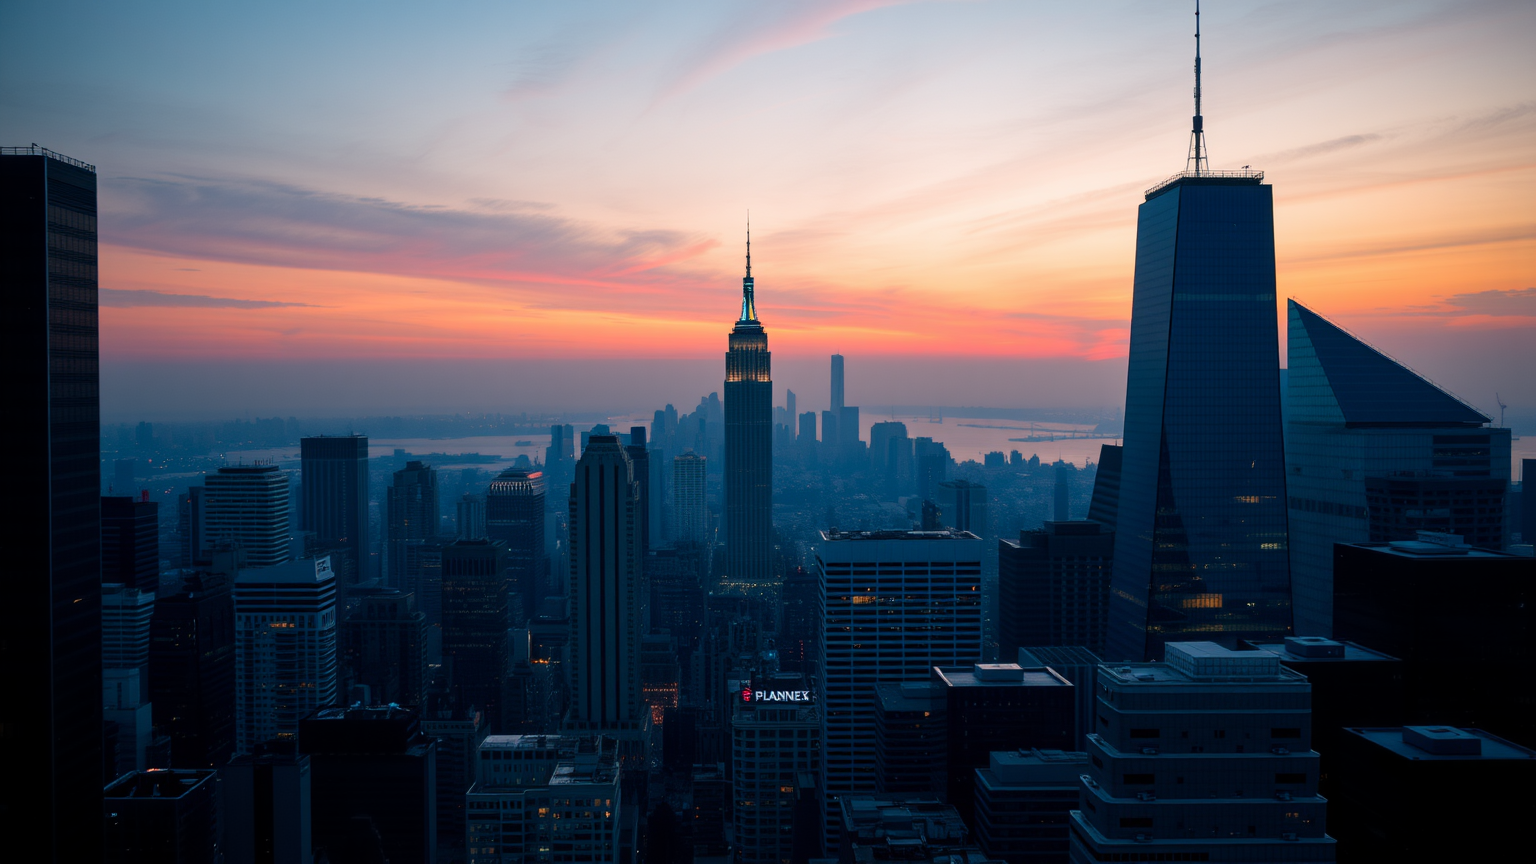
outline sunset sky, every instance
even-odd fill
[[[38,143],[99,166],[104,409],[109,416],[396,411],[686,408],[720,382],[726,333],[738,307],[745,212],[751,209],[759,311],[771,338],[777,380],[810,408],[825,407],[825,355],[848,354],[850,402],[908,404],[1101,407],[1122,404],[1137,207],[1146,188],[1183,167],[1192,110],[1192,2],[881,2],[877,0],[657,3],[203,3],[9,3],[0,8],[0,144]],[[1491,413],[1496,390],[1518,412],[1536,412],[1536,4],[1524,2],[1287,2],[1209,2],[1203,10],[1206,129],[1214,167],[1261,167],[1275,188],[1279,288]]]

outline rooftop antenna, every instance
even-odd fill
[[[1196,0],[1195,18],[1196,28],[1195,38],[1196,44],[1196,52],[1194,66],[1195,79],[1194,94],[1195,113],[1193,117],[1192,136],[1185,172],[1197,176],[1209,172],[1209,165],[1203,129],[1201,79],[1199,0]]]
[[[1499,428],[1505,428],[1505,411],[1508,406],[1503,402],[1500,396],[1496,391],[1496,402],[1500,411],[1500,415]]]
[[[751,270],[750,241],[750,210],[747,215],[746,254],[746,268],[743,283],[743,295],[740,322],[756,322],[755,299],[755,288]]]
[[[748,209],[746,223],[746,270],[745,277],[751,278],[751,263],[750,240],[750,211]]]

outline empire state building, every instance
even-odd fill
[[[772,384],[766,331],[757,319],[748,232],[746,265],[740,316],[729,336],[724,389],[725,438],[726,560],[725,581],[759,586],[769,580],[770,535],[772,490]]]

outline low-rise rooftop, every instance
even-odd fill
[[[1536,751],[1519,745],[1478,729],[1464,729],[1447,726],[1410,726],[1406,727],[1362,727],[1346,728],[1344,732],[1364,739],[1405,759],[1419,761],[1491,760],[1536,760]]]
[[[953,687],[998,687],[1003,686],[1026,687],[1068,687],[1073,686],[1053,670],[1046,667],[1025,668],[1015,663],[977,663],[967,667],[933,667],[933,679],[942,686]]]

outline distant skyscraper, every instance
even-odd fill
[[[981,584],[982,540],[967,532],[867,531],[823,531],[816,552],[822,626],[817,650],[822,663],[820,686],[823,751],[820,790],[826,797],[825,826],[829,841],[835,840],[839,796],[875,792],[875,683],[926,680],[933,666],[969,664],[981,659]]]
[[[204,559],[206,548],[204,522],[204,497],[205,487],[199,485],[189,486],[186,493],[178,496],[178,532],[180,545],[178,567],[191,568]]]
[[[641,690],[641,570],[638,501],[630,459],[615,435],[593,435],[577,466],[570,506],[571,546],[570,600],[571,622],[570,662],[571,706],[565,725],[572,730],[609,730],[620,733],[638,731],[647,712]]]
[[[1054,520],[1058,522],[1070,521],[1070,489],[1071,465],[1059,459],[1054,465],[1054,505],[1053,510]]]
[[[328,558],[300,560],[274,567],[242,569],[235,583],[235,701],[237,753],[250,753],[261,742],[297,734],[300,720],[318,708],[335,704],[338,697],[336,585]]]
[[[97,221],[95,168],[35,146],[0,149],[0,261],[4,262],[10,354],[7,440],[17,458],[9,491],[19,510],[8,519],[7,547],[18,577],[9,581],[7,599],[8,636],[0,644],[0,750],[7,754],[6,771],[28,782],[10,784],[0,801],[0,817],[8,833],[29,838],[30,857],[41,860],[99,860],[101,856],[100,811],[102,796],[102,695],[100,621],[100,449],[97,299]]]
[[[738,583],[765,584],[770,577],[770,542],[772,510],[772,384],[766,332],[757,318],[750,264],[750,235],[740,317],[729,336],[729,349],[726,356],[725,417],[726,579]]]
[[[817,439],[817,415],[813,410],[799,414],[797,439],[798,444],[814,443]]]
[[[941,519],[946,525],[957,530],[968,531],[980,537],[989,536],[988,509],[988,492],[984,485],[961,479],[938,484],[936,502],[939,506]]]
[[[706,461],[704,457],[688,451],[673,460],[673,486],[674,536],[677,541],[700,543],[706,541],[708,529],[708,514],[706,502]]]
[[[347,621],[344,631],[344,652],[348,666],[348,683],[368,685],[369,705],[396,704],[415,707],[424,705],[427,668],[427,624],[424,614],[416,607],[414,595],[393,589],[379,589],[360,593],[356,600],[358,604]]]
[[[290,560],[290,492],[288,478],[274,465],[252,466],[226,466],[205,477],[203,524],[206,544],[231,542],[243,550],[247,566],[254,568],[276,567]]]
[[[1291,632],[1292,617],[1279,376],[1272,190],[1259,170],[1211,171],[1206,159],[1196,83],[1197,105],[1189,169],[1150,189],[1139,211],[1126,407],[1123,469],[1117,525],[1107,656],[1110,660],[1141,660],[1160,655],[1162,643],[1194,636],[1234,644],[1240,638],[1275,638]]]
[[[414,585],[417,574],[410,570],[416,556],[410,554],[409,548],[433,541],[438,536],[440,520],[437,473],[432,467],[419,461],[409,461],[404,469],[394,472],[393,481],[386,494],[387,546],[387,582],[391,587],[402,588]]]
[[[1511,430],[1489,427],[1490,419],[1294,300],[1288,302],[1288,406],[1287,452],[1291,554],[1298,634],[1328,636],[1333,634],[1333,544],[1414,539],[1420,529],[1461,534],[1472,544],[1501,549],[1508,532],[1503,518],[1503,501],[1510,476]]]
[[[510,626],[508,564],[504,542],[496,540],[460,540],[443,548],[441,585],[442,652],[451,690],[459,707],[477,706],[485,710],[492,726],[499,726],[502,685],[507,675],[509,658],[507,630]]]
[[[374,550],[369,539],[368,440],[365,435],[311,437],[301,438],[302,530],[312,532],[319,549],[346,549],[352,559],[353,581],[374,578],[378,574],[371,557]]]
[[[793,422],[793,418],[797,417],[797,400],[795,392],[791,390],[786,390],[785,407],[786,414]]]
[[[159,528],[157,503],[130,497],[102,497],[101,502],[102,563],[102,582],[116,583],[153,592],[157,587],[159,568]]]
[[[840,415],[845,403],[844,374],[844,357],[840,354],[832,354],[831,358],[830,373],[830,410],[836,415]]]
[[[103,587],[101,628],[103,641],[103,664],[105,668],[125,669],[146,667],[148,663],[152,619],[155,603],[154,591],[136,589],[121,584],[105,583]]]
[[[475,493],[466,493],[456,504],[457,539],[486,539],[486,503],[485,496]]]
[[[545,478],[542,472],[508,468],[491,483],[486,495],[486,537],[504,543],[513,593],[520,605],[512,623],[519,625],[535,614],[538,601],[545,595],[547,560],[545,553],[546,511],[545,501],[546,495]]]
[[[650,547],[651,527],[651,516],[654,496],[651,483],[652,471],[646,439],[646,429],[642,426],[635,426],[631,427],[629,443],[625,447],[631,461],[633,474],[640,500],[640,531],[638,535],[641,545],[641,555],[643,560]]]

